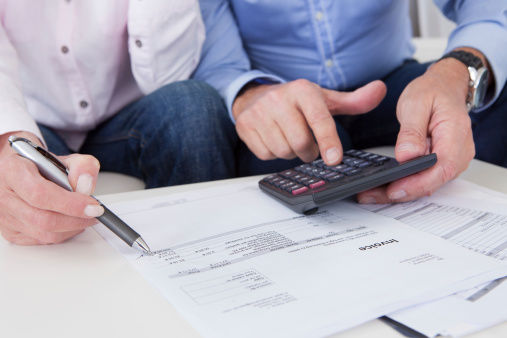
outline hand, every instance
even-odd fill
[[[298,157],[307,162],[314,160],[319,152],[327,165],[335,165],[341,161],[343,152],[333,116],[338,114],[353,115],[366,113],[376,107],[386,94],[386,86],[380,81],[374,81],[352,92],[341,92],[324,89],[309,81],[300,79],[286,84],[266,85],[261,85],[247,89],[235,101],[233,107],[233,114],[236,120],[236,128],[239,136],[256,156],[264,161],[277,158],[290,159]]]
[[[11,134],[0,135],[0,231],[3,237],[10,242],[22,245],[53,244],[62,242],[80,233],[87,227],[96,223],[95,217],[100,216],[104,211],[97,201],[89,196],[94,189],[99,168],[99,162],[91,156],[77,155],[58,157],[69,168],[69,180],[75,192],[70,192],[45,179],[40,175],[36,166],[30,161],[18,155],[9,147],[8,138]],[[40,145],[40,142],[35,135],[28,133],[14,133],[18,136],[27,138]]]
[[[424,171],[399,180],[390,184],[386,187],[382,187],[358,194],[359,203],[384,203],[409,201],[432,193],[445,183],[455,178],[467,168],[475,153],[471,124],[466,103],[468,88],[469,74],[465,66],[457,60],[449,58],[435,63],[427,70],[425,74],[411,82],[406,88],[399,99],[397,107],[397,116],[400,123],[400,130],[395,149],[396,160],[403,162],[433,152],[437,154],[438,160],[434,166]]]

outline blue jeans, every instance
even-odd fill
[[[399,124],[396,117],[396,106],[401,93],[410,82],[424,73],[431,63],[421,64],[414,60],[409,60],[382,79],[387,87],[387,94],[379,106],[367,114],[355,116],[339,116],[335,117],[338,133],[345,150],[352,148],[359,149],[395,144],[399,128]],[[476,158],[491,163],[507,167],[507,86],[504,86],[501,95],[493,105],[483,112],[470,114],[472,121],[472,127],[476,150]],[[241,142],[238,147],[237,153],[238,161],[238,175],[243,176],[258,174],[264,174],[283,170],[301,164],[300,159],[263,161],[258,159],[247,148],[245,144]]]
[[[102,170],[124,173],[142,179],[149,188],[229,178],[235,176],[234,152],[237,142],[237,137],[224,104],[216,91],[208,85],[194,80],[189,80],[170,84],[130,104],[89,133],[79,153],[94,155],[100,161]],[[71,152],[62,139],[54,131],[44,126],[39,126],[51,152],[61,155]]]

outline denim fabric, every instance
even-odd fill
[[[382,79],[388,88],[386,96],[379,106],[367,114],[356,116],[341,116],[335,117],[337,128],[345,150],[352,148],[359,149],[395,144],[399,128],[399,124],[396,117],[396,106],[399,98],[404,89],[411,81],[424,73],[431,63],[421,64],[414,60],[409,60]],[[476,158],[495,164],[507,167],[507,90],[504,85],[503,90],[495,103],[486,110],[479,113],[471,113],[473,133],[476,149]],[[249,151],[242,141],[238,148],[238,175],[243,176],[258,174],[264,174],[282,170],[292,167],[302,162],[298,159],[288,161],[284,160],[262,161],[258,159]]]
[[[100,162],[102,170],[122,173],[140,178],[146,183],[146,187],[151,188],[235,177],[234,152],[237,140],[234,129],[222,100],[213,88],[201,82],[190,80],[167,85],[124,108],[110,119],[101,124],[88,135],[79,153],[94,155]],[[47,127],[40,126],[50,151],[59,154],[71,153],[61,138]]]

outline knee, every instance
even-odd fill
[[[150,95],[152,96],[149,115],[151,119],[157,121],[157,125],[156,129],[164,135],[174,140],[176,134],[178,134],[178,143],[194,143],[200,140],[206,142],[211,141],[233,143],[236,137],[234,126],[230,120],[228,112],[222,99],[216,90],[207,84],[199,81],[189,80],[168,84]]]
[[[164,103],[165,107],[161,113],[165,115],[163,111],[172,111],[170,118],[185,123],[190,123],[199,125],[203,127],[207,126],[216,128],[218,126],[228,128],[231,123],[228,112],[222,99],[217,91],[212,87],[204,82],[193,80],[188,80],[179,82],[172,83],[163,87],[156,92],[161,96],[160,101]]]

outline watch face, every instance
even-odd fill
[[[485,97],[487,92],[489,76],[488,77],[488,72],[486,68],[480,68],[478,71],[477,78],[474,83],[474,91],[472,101],[472,109],[481,107],[484,105]]]

